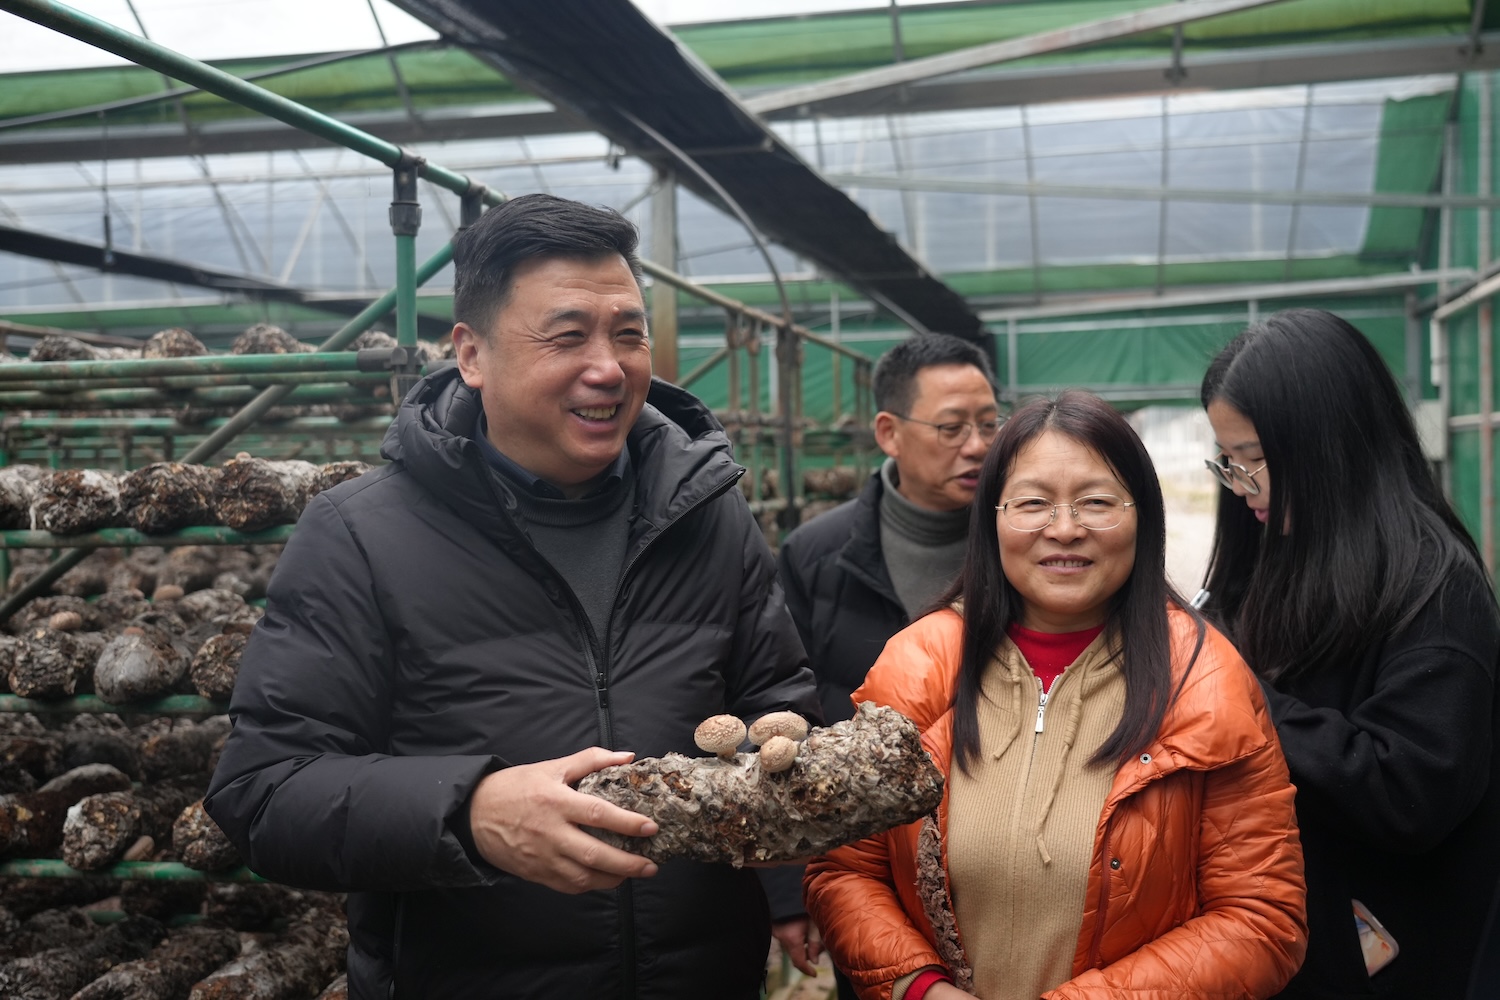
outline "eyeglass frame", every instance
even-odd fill
[[[1048,498],[1036,496],[1017,496],[1009,498],[997,505],[995,509],[1006,516],[1005,524],[1013,530],[1030,533],[1044,530],[1056,523],[1057,508],[1064,506],[1069,507],[1074,523],[1085,530],[1094,531],[1111,530],[1120,526],[1124,519],[1123,512],[1120,521],[1106,527],[1094,527],[1084,524],[1079,516],[1076,505],[1080,501],[1095,497],[1110,497],[1121,501],[1122,510],[1136,507],[1138,502],[1126,500],[1117,494],[1101,494],[1095,493],[1074,498],[1074,500],[1053,502]],[[1021,500],[1040,500],[1050,505],[1051,509],[1048,521],[1035,528],[1020,528],[1011,523],[1007,509],[1008,505]]]
[[[1268,462],[1263,462],[1261,466],[1252,471],[1234,462],[1225,454],[1223,464],[1213,459],[1205,459],[1205,465],[1221,485],[1232,490],[1236,484],[1243,488],[1251,495],[1259,495],[1263,489],[1254,477],[1260,472],[1266,469]],[[1244,476],[1243,481],[1234,480],[1231,469],[1237,471]]]
[[[923,420],[891,411],[884,411],[900,420],[916,423],[935,428],[939,433],[939,443],[947,447],[962,447],[976,431],[980,431],[982,441],[990,442],[994,439],[1003,423],[998,417],[991,421],[956,421],[937,423]],[[967,428],[960,439],[951,443],[941,441],[944,428],[961,427]],[[993,423],[994,428],[987,439],[979,427],[986,423]]]

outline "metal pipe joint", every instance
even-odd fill
[[[486,197],[489,193],[489,188],[484,184],[471,180],[468,188],[460,197],[460,215],[459,230],[467,229],[479,220],[485,210]]]
[[[393,197],[389,212],[390,225],[395,236],[415,236],[420,228],[422,212],[418,196],[418,181],[424,158],[403,147],[400,160],[393,169]]]

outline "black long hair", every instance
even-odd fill
[[[1165,521],[1162,494],[1149,454],[1129,423],[1103,400],[1084,391],[1064,391],[1054,400],[1036,399],[1022,406],[1005,423],[990,448],[980,474],[972,510],[967,552],[962,572],[939,605],[962,599],[964,624],[962,658],[954,700],[954,751],[959,766],[964,772],[980,752],[977,712],[983,675],[1004,640],[1007,628],[1020,619],[1024,601],[1005,576],[1000,560],[996,509],[1019,451],[1049,430],[1068,436],[1097,453],[1116,475],[1136,504],[1136,545],[1133,571],[1108,604],[1105,637],[1121,650],[1119,665],[1127,685],[1121,722],[1091,758],[1090,764],[1119,763],[1137,754],[1154,739],[1172,698],[1171,657],[1167,602],[1186,607],[1167,581],[1165,570]],[[1204,635],[1200,620],[1199,643]]]
[[[1425,462],[1414,422],[1390,371],[1369,341],[1347,321],[1320,309],[1283,311],[1241,333],[1212,360],[1201,386],[1201,403],[1224,402],[1254,424],[1270,477],[1269,517],[1263,526],[1229,489],[1222,489],[1206,586],[1213,595],[1207,608],[1259,675],[1273,682],[1316,669],[1337,668],[1407,625],[1455,567],[1480,564],[1479,553]]]

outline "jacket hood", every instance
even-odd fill
[[[408,393],[382,443],[381,456],[404,467],[472,523],[505,534],[514,529],[515,498],[505,483],[491,474],[471,434],[483,406],[479,394],[464,383],[457,367],[448,367],[424,377]],[[638,514],[658,529],[703,499],[722,490],[745,471],[732,460],[730,442],[721,424],[701,401],[685,390],[653,377],[645,404],[626,440],[636,472]],[[498,524],[497,498],[506,516]]]

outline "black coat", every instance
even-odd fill
[[[809,655],[825,720],[830,723],[853,717],[852,692],[861,684],[889,638],[910,622],[895,592],[880,545],[879,504],[884,484],[878,471],[871,476],[860,496],[813,519],[789,534],[780,549],[778,565],[787,605]],[[803,914],[801,867],[763,870],[762,878],[775,921]]]
[[[1282,996],[1326,998],[1373,996],[1427,1000],[1462,1000],[1500,873],[1500,704],[1496,682],[1500,645],[1500,617],[1478,568],[1467,567],[1450,577],[1404,632],[1382,643],[1349,668],[1318,669],[1265,692],[1297,791],[1297,815],[1303,841],[1308,891],[1309,949],[1304,967]],[[1372,977],[1367,976],[1355,930],[1351,899],[1359,899],[1396,939],[1399,957]]]
[[[881,550],[879,508],[884,485],[878,471],[871,476],[860,496],[808,522],[786,537],[777,561],[788,608],[804,643],[816,680],[825,718],[829,723],[853,717],[852,692],[861,684],[889,638],[911,622],[897,595]]]
[[[499,767],[560,757],[595,744],[651,757],[674,751],[696,754],[692,730],[706,716],[728,711],[746,718],[789,708],[817,718],[812,683],[761,532],[735,484],[741,475],[721,428],[696,398],[658,381],[628,440],[637,483],[625,564],[607,635],[596,641],[581,604],[514,521],[515,498],[468,437],[478,412],[478,397],[450,371],[431,376],[409,394],[382,449],[393,464],[320,495],[307,508],[271,582],[266,612],[245,651],[231,709],[235,722],[205,805],[257,873],[309,889],[349,890],[351,997],[385,1000],[394,966],[398,998],[755,998],[770,941],[766,902],[752,871],[671,861],[653,878],[628,882],[616,891],[567,896],[506,874],[465,851],[466,803],[477,781]]]

